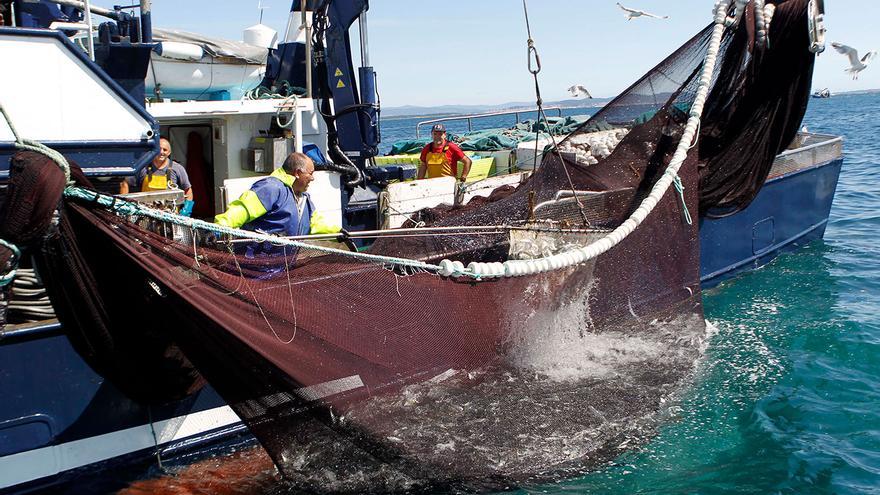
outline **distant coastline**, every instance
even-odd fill
[[[423,106],[412,106],[408,105],[395,107],[382,107],[382,120],[415,119],[419,118],[426,119],[431,119],[469,114],[476,114],[505,111],[529,111],[535,108],[534,103],[518,102],[511,102],[495,105],[455,105]],[[578,108],[591,109],[604,106],[612,98],[596,98],[591,100],[575,99],[548,102],[544,103],[545,107],[560,107],[564,109]],[[880,93],[880,88],[841,92],[831,92],[836,96],[869,94]]]
[[[835,96],[848,95],[858,95],[869,94],[880,93],[880,88],[876,88],[874,89],[858,90],[842,92],[837,92],[831,91]]]
[[[430,107],[416,106],[383,107],[381,111],[383,119],[389,120],[423,118],[434,118],[470,114],[479,114],[493,112],[516,111],[528,112],[534,110],[536,104],[521,102],[510,102],[505,104],[487,105],[443,105]],[[591,109],[603,106],[612,99],[608,98],[597,98],[589,100],[566,100],[545,102],[543,107],[559,107],[564,109],[575,108]]]

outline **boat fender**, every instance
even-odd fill
[[[172,59],[188,61],[198,61],[202,59],[204,55],[204,51],[202,47],[194,44],[181,42],[164,41],[157,44],[153,51],[159,56]]]

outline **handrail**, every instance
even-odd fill
[[[119,20],[119,13],[114,10],[92,5],[88,2],[81,0],[52,0],[56,3],[67,6],[73,7],[82,11],[88,9],[89,13],[93,13],[97,15],[109,18],[115,20]]]
[[[63,334],[61,325],[57,318],[29,323],[11,325],[11,324],[0,330],[0,346],[20,342],[61,335]]]
[[[484,117],[507,115],[516,115],[516,123],[520,122],[519,113],[538,113],[538,108],[533,109],[528,109],[512,110],[466,115],[460,115],[440,118],[419,122],[416,127],[416,139],[420,138],[420,127],[424,125],[450,121],[463,120],[467,120],[468,124],[468,133],[473,131],[472,119]],[[544,110],[556,110],[559,117],[562,117],[562,107],[554,106],[552,107],[545,107]]]
[[[805,151],[829,145],[838,142],[843,142],[843,137],[819,133],[805,133],[804,135],[808,137],[812,137],[825,140],[804,146],[800,146],[796,148],[786,150],[778,154],[775,158],[776,159],[799,153]]]
[[[90,0],[84,0],[84,15],[88,31],[87,46],[90,59],[94,62],[96,59],[95,54],[94,39],[93,26],[92,13],[92,9],[90,4]]]

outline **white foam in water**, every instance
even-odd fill
[[[548,325],[543,332],[532,332],[511,355],[512,363],[519,368],[529,368],[553,380],[562,381],[589,378],[601,378],[616,375],[620,366],[658,357],[657,343],[615,332],[579,335],[576,329]]]
[[[555,309],[539,310],[531,313],[516,326],[517,330],[508,342],[507,356],[511,365],[521,369],[530,369],[553,380],[566,381],[587,378],[601,378],[615,375],[621,365],[652,359],[660,355],[657,342],[636,336],[616,332],[590,333],[592,326],[589,311],[590,289]],[[530,287],[530,292],[539,295],[548,290],[547,286]]]

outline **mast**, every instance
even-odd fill
[[[144,43],[152,43],[152,32],[151,9],[151,0],[140,0],[141,21],[142,41]]]

